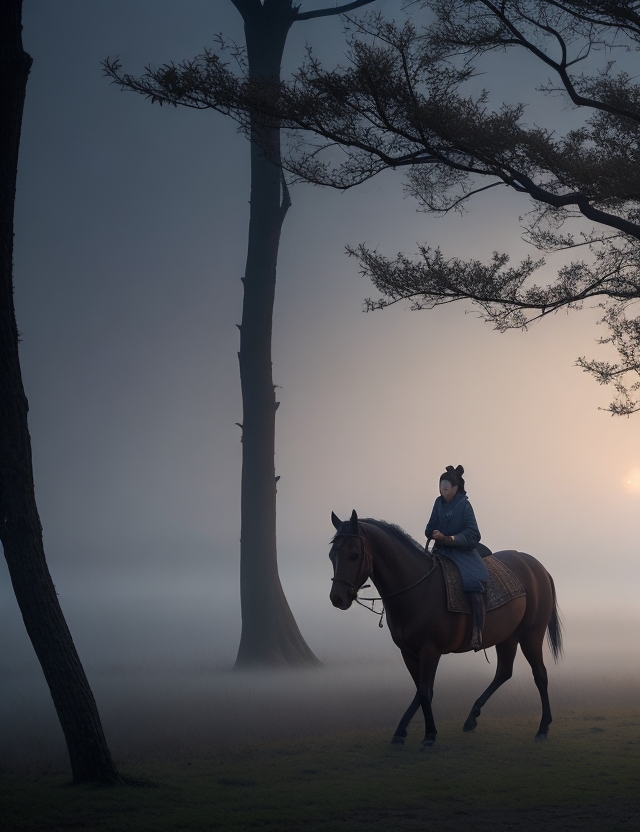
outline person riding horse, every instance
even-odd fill
[[[425,530],[427,545],[430,540],[436,541],[432,552],[446,557],[453,561],[460,571],[463,590],[469,601],[472,618],[472,629],[471,646],[476,652],[482,648],[482,634],[485,618],[484,594],[489,577],[488,570],[476,548],[481,536],[472,507],[465,492],[464,468],[459,464],[455,469],[451,466],[447,466],[446,471],[440,476],[439,485],[440,495],[435,501],[431,515]]]

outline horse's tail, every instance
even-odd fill
[[[549,579],[551,584],[553,599],[553,607],[552,612],[547,629],[547,642],[556,663],[563,655],[563,643],[562,624],[558,607],[555,586],[553,580],[549,574]]]

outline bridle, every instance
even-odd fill
[[[361,550],[360,555],[365,562],[365,570],[368,566],[372,566],[372,559],[367,551],[364,539],[361,534],[341,533],[334,536],[334,541],[338,538],[345,538],[350,537],[358,539],[361,545]],[[354,584],[343,579],[333,577],[331,580],[336,583],[341,583],[349,587],[350,590],[355,594],[365,585],[366,577],[361,585],[356,588]]]
[[[379,616],[379,621],[378,626],[382,629],[385,612],[384,603],[381,613],[374,608],[377,601],[382,601],[382,598],[364,598],[360,599],[357,594],[361,588],[367,588],[371,585],[363,582],[358,588],[353,583],[343,579],[334,577],[330,580],[334,583],[340,583],[346,585],[351,591],[353,595],[353,600],[361,606]],[[360,541],[361,547],[360,555],[365,563],[365,571],[371,574],[373,570],[373,565],[372,558],[366,547],[364,539],[361,534],[341,533],[335,535],[333,539],[351,537],[356,538]],[[369,606],[362,601],[371,601],[373,606]],[[365,577],[364,582],[368,579]]]
[[[421,583],[435,570],[437,564],[434,558],[431,567],[423,576],[413,583],[408,586],[380,598],[366,598],[358,599],[357,594],[360,589],[368,588],[370,585],[363,582],[358,588],[352,583],[343,579],[334,577],[330,580],[335,583],[340,583],[348,586],[354,596],[353,600],[362,606],[380,617],[379,623],[379,627],[383,628],[383,618],[385,614],[385,609],[384,604],[388,599],[408,591]],[[339,533],[334,536],[334,542],[336,538],[349,537],[353,537],[359,539],[361,546],[361,555],[365,562],[365,570],[371,575],[373,571],[373,559],[366,547],[364,539],[361,534],[346,533]],[[381,601],[383,605],[382,611],[378,612],[374,608],[376,601]],[[372,601],[372,607],[367,606],[363,601]]]

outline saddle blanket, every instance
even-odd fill
[[[525,591],[520,581],[509,568],[493,556],[484,557],[484,562],[488,569],[490,577],[485,594],[485,602],[487,612],[499,607],[518,597],[526,596]],[[455,564],[450,559],[436,555],[435,557],[440,564],[444,575],[447,594],[448,611],[470,614],[470,608],[466,597],[462,589],[462,583],[459,571]]]

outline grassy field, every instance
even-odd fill
[[[124,774],[145,782],[138,786],[109,788],[70,787],[68,776],[49,772],[3,773],[0,779],[0,829],[4,832],[75,832],[90,831],[175,832],[179,830],[354,830],[593,830],[640,829],[640,715],[639,711],[584,709],[558,712],[546,743],[533,743],[537,721],[532,717],[483,717],[476,732],[463,735],[460,720],[442,722],[435,748],[420,751],[420,729],[416,722],[404,748],[389,745],[388,731],[341,732],[330,736],[255,744],[187,757],[128,759],[119,761]]]

